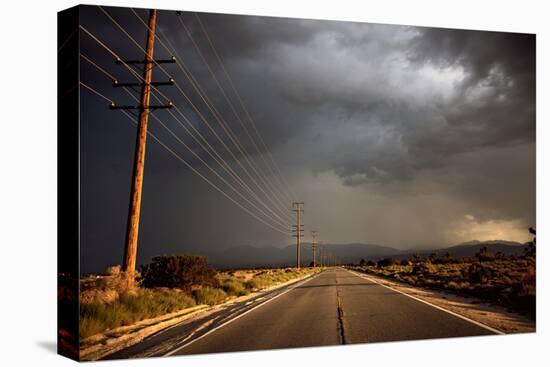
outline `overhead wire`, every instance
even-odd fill
[[[288,232],[274,226],[270,223],[257,216],[256,214],[238,202],[234,199],[222,189],[202,174],[189,163],[173,150],[164,143],[150,131],[146,132],[150,136],[158,143],[167,150],[196,174],[200,177],[211,186],[243,210],[256,219],[275,230],[284,234],[288,234]],[[102,98],[107,101],[112,102],[112,100],[101,93],[84,82],[80,82],[80,84],[98,96]],[[124,110],[120,110],[123,114],[127,116],[134,124],[137,124],[135,120],[128,112]],[[157,119],[159,118],[155,115],[151,115]]]
[[[263,188],[252,176],[248,170],[243,165],[231,149],[227,145],[223,139],[219,135],[192,101],[189,97],[183,90],[176,80],[174,85],[185,98],[200,118],[201,120],[209,129],[248,177],[256,186],[280,212],[283,215],[291,222],[292,218],[286,210],[277,205],[275,201],[271,197]],[[142,52],[146,52],[143,48],[120,24],[105,10],[100,6],[98,8],[124,33]],[[154,62],[168,77],[173,78],[161,65],[154,61]],[[244,154],[245,160],[249,158]],[[148,25],[146,25],[147,29]],[[180,115],[181,111],[179,111]]]
[[[265,150],[272,163],[273,167],[278,171],[278,175],[272,171],[275,177],[280,178],[282,186],[286,188],[286,193],[290,199],[294,201],[294,196],[288,185],[284,179],[284,178],[268,147],[264,140],[244,103],[242,98],[224,64],[204,24],[197,13],[194,13],[203,32],[226,77],[239,102],[249,121]]]
[[[168,111],[170,114],[199,145],[233,178],[246,190],[247,189],[252,194],[255,199],[277,218],[275,221],[284,226],[288,226],[291,224],[285,221],[259,198],[244,181],[238,180],[239,178],[232,168],[225,162],[226,167],[204,146],[202,142],[198,140],[196,136],[190,132],[188,128],[182,123],[180,119],[169,110]],[[85,55],[81,53],[81,57],[107,76],[113,81],[117,80],[113,75],[107,72],[107,71]],[[159,103],[163,103],[156,95],[153,91],[152,95]],[[187,123],[194,129],[193,124],[182,114]],[[128,88],[124,87],[122,88],[130,94],[133,98],[139,102],[136,97],[129,93]],[[195,129],[195,132],[204,139],[199,131]],[[194,155],[196,153],[183,143]],[[138,77],[138,81],[140,79],[138,74],[134,74],[134,77]],[[173,136],[175,134],[165,126],[167,128]],[[204,141],[213,149],[210,145],[207,140]],[[242,195],[237,191],[240,196]],[[248,200],[244,197],[245,200]],[[174,107],[178,107],[174,105]]]
[[[255,147],[261,159],[265,161],[262,152],[257,148],[257,144],[250,134],[225,91],[212,69],[209,63],[188,28],[180,17],[177,17],[202,61],[206,67],[210,75],[213,79],[237,120]],[[267,180],[267,176],[259,166],[253,168],[255,172],[278,201],[280,205],[282,205],[285,209],[285,201],[282,196],[271,182]],[[220,124],[224,124],[231,133],[227,133],[234,142],[234,143],[244,156],[249,156],[244,147],[236,137],[237,142],[235,142],[235,134],[226,121],[222,118],[217,109],[214,109],[221,119]],[[289,201],[286,205],[290,205]],[[259,174],[258,170],[262,171]],[[249,162],[250,165],[253,165]]]
[[[119,55],[110,48],[103,42],[93,34],[86,28],[81,25],[80,24],[80,28],[101,46],[107,51],[116,59],[120,61],[130,72],[133,75],[141,81],[145,82],[142,76],[133,69],[119,57]],[[169,101],[168,97],[154,86],[150,87],[155,90],[165,98]],[[183,113],[178,109],[176,105],[173,107],[189,122]],[[192,124],[190,125],[194,128]]]

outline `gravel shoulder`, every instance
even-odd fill
[[[528,317],[508,310],[506,308],[478,299],[471,297],[463,297],[444,291],[414,287],[410,285],[391,280],[378,276],[361,272],[354,271],[365,278],[415,297],[463,316],[498,330],[506,334],[517,333],[525,333],[536,332],[536,322]]]
[[[244,302],[261,296],[266,293],[282,288],[303,280],[315,274],[313,273],[258,291],[239,297],[234,297],[221,304],[213,306],[201,305],[157,317],[144,320],[131,325],[120,327],[97,334],[81,340],[80,347],[80,361],[93,361],[101,359],[111,354],[140,343],[147,338],[176,326],[195,321],[200,318],[205,318],[209,315],[225,308],[229,307],[238,302]]]

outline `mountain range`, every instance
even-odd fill
[[[414,255],[427,256],[432,253],[442,255],[447,253],[453,256],[474,256],[481,248],[486,247],[493,253],[499,252],[506,255],[522,255],[527,244],[509,241],[497,240],[492,241],[472,241],[445,248],[414,250],[401,250],[386,246],[374,244],[351,243],[347,244],[323,244],[323,248],[337,258],[340,263],[358,263],[361,259],[370,260],[377,260],[387,257],[399,259],[406,259]],[[240,246],[227,249],[205,252],[201,251],[203,255],[208,256],[209,263],[216,268],[233,268],[294,266],[296,259],[296,245],[289,245],[284,247],[268,246],[264,247],[246,246]],[[312,260],[312,251],[309,243],[303,243],[301,247],[301,260],[302,266],[308,266]]]

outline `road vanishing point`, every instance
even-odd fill
[[[301,281],[242,302],[237,303],[193,321],[176,326],[152,336],[133,346],[110,355],[104,359],[196,354],[305,347],[454,337],[492,335],[500,333],[496,330],[419,300],[377,283],[357,273],[341,268],[334,268],[322,272]]]

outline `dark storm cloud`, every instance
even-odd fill
[[[311,20],[213,14],[199,14],[258,128],[294,193],[306,202],[305,222],[322,228],[325,242],[377,242],[398,247],[450,244],[487,236],[499,226],[506,229],[504,235],[517,240],[522,227],[535,223],[535,37],[530,35]],[[291,239],[267,229],[220,195],[157,144],[149,144],[147,159],[139,261],[145,261],[154,254],[192,249],[212,249],[243,244],[259,245],[288,243]],[[98,247],[112,248],[110,260],[96,259],[94,267],[118,260],[124,235],[125,214],[135,128],[126,121],[114,124],[113,115],[101,110],[97,96],[87,95],[83,124],[87,138],[83,176],[94,183],[84,188],[88,235],[82,253],[92,259]],[[236,149],[215,117],[176,65],[165,66],[197,109],[234,152],[231,156],[178,88],[168,87],[164,92],[235,170],[250,183],[240,165],[247,165],[246,159],[262,164],[263,145],[255,146],[240,123],[250,126],[193,12],[180,15],[234,107],[228,104],[174,12],[160,10],[158,20],[159,35],[175,46],[181,59],[242,144],[243,152]],[[133,58],[139,51],[96,7],[89,7],[81,21],[124,57]],[[152,118],[150,130],[217,185],[224,185],[170,134]],[[166,111],[158,111],[156,115],[204,160],[221,172],[211,156],[185,132],[180,123]],[[114,64],[112,58],[83,35],[83,52],[122,79],[130,76]],[[106,8],[137,39],[145,39],[145,29],[130,10]],[[88,65],[82,67],[83,78],[109,96],[126,99]],[[158,41],[155,46],[158,59],[173,56]],[[155,76],[162,80],[165,76],[157,69]]]
[[[223,28],[232,30],[230,38],[222,37],[225,57],[233,61],[235,69],[243,68],[260,79],[262,75],[278,93],[277,103],[261,106],[268,124],[288,133],[298,135],[303,127],[315,126],[316,131],[327,129],[346,129],[353,134],[346,145],[341,145],[337,156],[324,157],[325,169],[333,168],[348,184],[358,184],[362,175],[365,181],[383,182],[411,178],[418,170],[443,167],[454,155],[492,146],[533,142],[535,130],[534,121],[534,37],[529,35],[453,30],[297,20],[281,20],[276,28],[270,19],[252,18],[223,22]],[[280,119],[269,118],[282,103],[287,116],[299,116],[301,121],[287,125]],[[353,139],[357,133],[364,133],[367,140]],[[423,85],[421,72],[431,81]],[[216,15],[208,18],[209,24],[215,24]],[[289,41],[287,30],[296,37]],[[251,26],[259,27],[257,32],[251,32]],[[263,65],[259,71],[254,65]],[[254,100],[272,100],[268,97]],[[369,135],[376,139],[368,141]]]
[[[255,91],[247,97],[260,105],[255,111],[260,111],[265,131],[277,127],[279,140],[271,140],[287,149],[293,146],[302,157],[293,159],[317,172],[334,171],[346,186],[366,185],[375,190],[389,191],[404,190],[420,174],[434,174],[434,181],[452,173],[461,157],[472,153],[480,157],[490,156],[495,148],[516,148],[534,159],[535,122],[535,39],[533,35],[472,31],[300,20],[278,20],[255,18],[228,19],[218,24],[215,16],[203,16],[223,45],[223,52],[233,71],[249,82],[240,86],[242,91]],[[507,180],[527,189],[526,200],[493,215],[504,217],[527,216],[530,221],[534,220],[534,175],[517,177],[503,167],[497,172],[471,164],[461,164],[460,171],[471,177],[470,181],[445,182],[443,189],[467,197],[476,197],[479,190],[471,183],[487,180],[504,172],[508,172]],[[479,199],[478,206],[497,207],[502,197],[490,201],[493,194]],[[265,94],[256,87],[264,82],[277,95]],[[232,29],[231,36],[223,37],[223,29]],[[289,40],[288,32],[296,36]],[[484,164],[495,166],[495,161]],[[294,140],[301,144],[288,144]],[[283,110],[285,117],[278,117]]]

